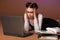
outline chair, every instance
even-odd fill
[[[41,29],[44,30],[46,30],[47,27],[59,27],[59,23],[55,20],[50,18],[43,18],[42,27]]]

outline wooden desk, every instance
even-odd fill
[[[31,36],[23,38],[19,37],[11,36],[3,35],[3,31],[1,21],[0,19],[0,40],[38,40],[38,38],[39,40],[38,35],[35,34],[35,33]],[[40,39],[43,40],[43,38]],[[60,38],[58,39],[60,40]]]

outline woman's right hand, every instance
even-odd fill
[[[28,15],[25,9],[26,18],[27,17],[28,19]]]

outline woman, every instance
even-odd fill
[[[24,22],[25,20],[24,24],[24,28],[26,32],[29,32],[30,29],[34,30],[36,33],[41,30],[42,23],[43,15],[39,13],[37,13],[38,5],[35,3],[28,2],[27,4],[26,2],[26,8],[24,16]]]

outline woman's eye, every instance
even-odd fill
[[[28,11],[25,13],[34,13],[32,12],[28,12]]]
[[[32,11],[31,13],[33,13]]]

